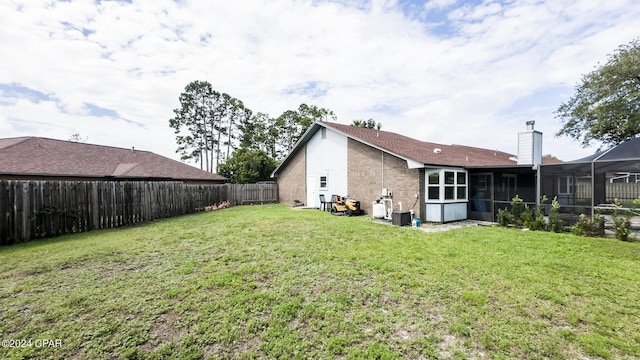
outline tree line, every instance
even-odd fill
[[[275,119],[262,112],[254,112],[241,101],[227,94],[216,91],[208,81],[192,81],[179,96],[180,107],[174,110],[175,115],[169,122],[176,135],[177,151],[183,160],[196,161],[204,171],[217,172],[235,182],[251,182],[267,180],[279,161],[284,158],[314,121],[337,120],[333,111],[312,105],[302,104],[295,110],[287,110]],[[622,45],[611,54],[606,63],[582,77],[581,83],[577,85],[573,97],[560,105],[555,114],[562,124],[555,136],[566,136],[579,141],[586,147],[594,141],[606,146],[611,146],[636,137],[640,134],[640,39],[634,39],[628,44]],[[352,126],[380,130],[381,124],[372,120],[353,120]],[[73,140],[80,141],[80,136],[74,133]]]
[[[216,172],[228,178],[233,182],[253,182],[261,180],[267,180],[279,161],[285,157],[308,128],[316,121],[336,120],[333,111],[313,105],[302,104],[295,110],[287,110],[274,119],[265,113],[252,111],[242,101],[227,94],[215,90],[208,81],[192,81],[179,96],[180,107],[173,110],[175,116],[168,121],[176,136],[177,151],[183,161],[194,161],[200,164],[201,169],[211,172]]]

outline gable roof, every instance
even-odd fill
[[[401,158],[415,162],[425,166],[433,165],[440,166],[500,166],[515,165],[517,161],[509,159],[515,155],[499,151],[460,145],[446,145],[429,142],[425,142],[395,133],[340,124],[323,122],[318,124],[335,130],[353,139],[379,149],[384,150]]]
[[[517,166],[517,161],[513,160],[514,155],[499,151],[460,145],[446,145],[422,141],[392,132],[358,127],[328,122],[315,122],[301,138],[290,153],[272,174],[276,175],[279,171],[298,150],[305,143],[321,128],[329,128],[347,137],[406,160],[411,168],[438,166],[468,167],[501,166]]]
[[[213,174],[151,152],[129,149],[73,142],[37,137],[0,138],[0,174],[19,176],[45,176],[121,179],[143,179],[193,181],[224,182],[226,178],[217,174]]]
[[[606,150],[599,151],[589,156],[572,161],[570,163],[582,163],[595,162],[614,161],[635,160],[640,159],[640,137],[637,137],[613,146]]]

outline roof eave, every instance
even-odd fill
[[[502,165],[480,165],[466,166],[462,166],[466,169],[492,169],[490,168],[498,169],[519,168],[525,169],[528,168],[534,169],[536,165],[530,164],[522,165],[512,164],[514,165],[504,164]]]
[[[363,139],[354,136],[346,133],[329,125],[323,124],[324,127],[327,127],[347,137],[378,150],[383,151],[394,156],[406,161],[409,168],[412,169],[419,168],[423,168],[424,164],[417,160],[396,153],[387,149],[368,142]]]
[[[282,161],[271,174],[271,178],[277,178],[279,172],[290,160],[303,144],[307,142],[319,128],[319,122],[316,121],[312,124],[296,143],[292,149]]]

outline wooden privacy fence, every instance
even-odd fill
[[[40,238],[99,229],[112,228],[191,213],[201,210],[206,206],[228,201],[233,205],[278,202],[277,184],[229,184],[211,185],[189,184],[177,182],[123,181],[46,181],[0,180],[0,245],[8,245]]]
[[[622,182],[611,183],[607,182],[605,186],[606,196],[606,200],[611,203],[616,198],[622,201],[631,201],[638,198],[640,195],[640,183],[620,183]],[[591,199],[591,182],[579,182],[576,188],[576,196],[580,199]]]

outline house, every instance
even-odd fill
[[[0,180],[24,179],[29,180],[136,180],[159,181],[179,181],[187,183],[212,184],[218,184],[225,183],[227,179],[219,175],[210,173],[182,163],[147,151],[88,144],[37,137],[0,138]]]
[[[537,186],[538,165],[542,163],[542,134],[533,128],[534,122],[527,122],[528,130],[518,134],[519,157],[501,151],[458,145],[445,145],[425,142],[395,133],[328,122],[316,122],[306,132],[272,175],[278,179],[280,202],[293,204],[294,200],[304,201],[309,207],[319,207],[319,195],[324,194],[327,199],[333,194],[348,195],[361,201],[362,209],[371,214],[374,201],[381,196],[383,189],[388,189],[392,195],[394,210],[413,210],[416,216],[428,222],[447,222],[470,218],[493,220],[498,209],[510,203],[516,193],[530,203],[535,203],[539,197]]]

